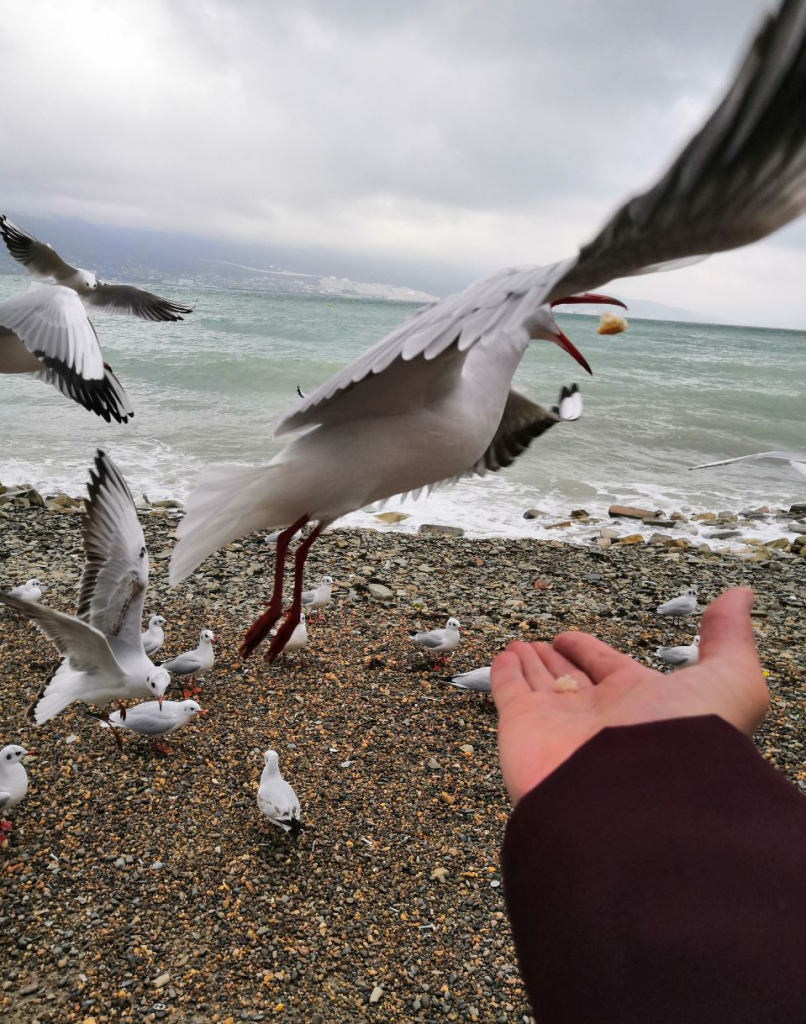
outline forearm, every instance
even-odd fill
[[[757,753],[751,742],[719,718],[705,716],[602,731],[518,803],[507,828],[502,856],[506,894],[521,968],[539,1024],[614,1022],[752,1021],[803,1022],[806,1018],[806,881],[806,799]]]

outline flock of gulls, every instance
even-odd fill
[[[558,345],[588,373],[591,367],[554,319],[554,308],[573,303],[624,305],[593,290],[616,278],[670,269],[761,239],[799,216],[806,207],[806,129],[799,113],[806,90],[806,0],[786,0],[765,20],[721,103],[654,186],[628,200],[576,255],[547,266],[526,266],[496,271],[455,295],[424,307],[287,411],[277,423],[276,436],[294,435],[265,467],[217,466],[206,469],[190,496],[170,565],[170,580],[177,584],[220,547],[258,530],[273,530],[274,572],[269,605],[246,632],[239,654],[245,658],[267,639],[267,660],[302,651],[307,641],[306,612],[320,614],[332,598],[329,575],[313,591],[303,591],[304,566],[311,546],[330,524],[349,512],[403,493],[420,493],[467,476],[505,469],[542,433],[583,413],[577,385],[563,389],[556,405],[544,408],[512,388],[513,374],[532,340]],[[165,738],[202,714],[196,682],[214,667],[213,634],[203,629],[197,648],[160,664],[151,659],[162,648],[164,619],[155,614],[141,630],[149,566],[144,536],[126,481],[108,456],[98,451],[91,470],[83,533],[85,561],[76,613],[71,615],[41,603],[46,588],[36,580],[0,594],[0,603],[29,619],[56,647],[64,659],[35,701],[29,714],[41,725],[76,702],[91,705],[119,744],[123,728],[148,737],[163,751]],[[0,303],[0,372],[32,375],[108,421],[125,424],[135,414],[123,385],[105,361],[90,313],[126,314],[153,321],[181,321],[193,308],[129,285],[109,283],[64,261],[53,249],[0,215],[0,235],[9,252],[36,279],[28,290]],[[299,801],[280,773],[276,752],[266,751],[257,806],[279,828],[296,833],[301,829]],[[21,803],[27,791],[26,748],[12,744],[0,750],[0,808],[7,810]],[[460,622],[451,617],[444,628],[414,635],[412,641],[440,665],[460,643]],[[697,594],[690,590],[657,609],[676,622],[696,613]],[[698,652],[698,637],[690,645],[657,649],[658,656],[673,665],[692,664]],[[452,678],[458,688],[487,693],[491,669],[484,667]],[[806,456],[770,451],[747,458],[784,458],[802,472]],[[164,699],[173,674],[184,681],[183,702]],[[295,539],[290,601],[284,613],[286,562]]]

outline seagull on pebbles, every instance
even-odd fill
[[[806,0],[786,0],[767,18],[722,102],[654,187],[626,202],[580,253],[546,266],[525,266],[497,271],[458,293],[424,307],[329,380],[297,401],[277,423],[277,436],[300,432],[266,467],[209,467],[191,494],[171,562],[171,581],[177,584],[219,547],[257,530],[283,528],[275,549],[273,593],[268,607],[248,631],[240,652],[247,657],[281,617],[284,567],[290,540],[309,523],[316,524],[295,550],[293,600],[266,656],[271,661],[284,646],[300,618],[304,563],[311,545],[330,523],[349,512],[402,493],[421,491],[463,476],[498,469],[514,435],[521,449],[533,429],[544,430],[552,412],[513,397],[512,378],[532,339],[557,345],[589,371],[588,364],[557,324],[552,310],[567,303],[623,303],[588,291],[611,280],[689,263],[710,253],[746,245],[787,224],[806,209],[806,135],[801,118],[792,116],[806,91]]]
[[[164,640],[164,634],[163,627],[166,622],[165,618],[160,615],[152,615],[149,620],[147,630],[141,634],[145,652],[149,657],[155,653],[163,646]]]
[[[257,795],[257,806],[265,817],[273,824],[287,832],[297,835],[306,827],[300,821],[301,816],[299,801],[293,789],[280,773],[277,752],[268,749],[264,755],[264,765]]]
[[[491,669],[489,666],[454,675],[451,680],[451,684],[455,687],[462,690],[477,692],[484,694],[484,700],[487,701],[487,695],[491,693]]]
[[[175,701],[164,700],[161,705],[156,701],[145,702],[128,709],[124,720],[118,711],[114,712],[105,720],[100,721],[102,728],[128,729],[139,735],[151,738],[155,750],[164,754],[172,754],[172,749],[162,742],[162,738],[177,731],[197,717],[208,713],[194,700]]]
[[[28,602],[38,603],[46,590],[49,589],[47,585],[43,584],[36,578],[32,578],[23,584],[8,591],[9,596]]]
[[[195,686],[195,676],[203,676],[212,670],[214,663],[214,653],[213,648],[214,634],[210,629],[205,629],[200,632],[199,643],[196,649],[179,655],[173,659],[161,663],[161,668],[174,675],[190,677],[183,689],[183,697],[187,698],[199,693],[201,688]]]
[[[323,575],[320,586],[314,590],[303,592],[301,598],[303,609],[310,614],[314,611],[318,612],[317,618],[321,619],[323,615],[323,610],[331,601],[331,594],[333,581],[332,577],[328,575]]]
[[[76,617],[36,603],[25,602],[0,591],[0,602],[27,616],[65,658],[28,713],[40,726],[76,701],[102,708],[111,703],[144,697],[161,699],[171,680],[167,672],[151,663],[144,650],[140,627],[149,572],[149,559],[143,533],[130,491],[120,471],[104,452],[98,451],[90,473],[89,492],[83,524],[84,563]]]
[[[700,638],[697,634],[690,645],[658,647],[655,652],[655,657],[675,667],[681,667],[698,664],[699,656],[699,646]]]
[[[28,786],[28,778],[26,769],[22,762],[26,756],[33,755],[34,751],[11,743],[0,750],[0,811],[6,811],[20,804],[27,794]],[[12,828],[12,823],[3,818],[0,822],[0,848],[6,845]]]
[[[455,617],[450,617],[447,621],[445,628],[411,634],[410,638],[426,652],[434,657],[434,666],[447,661],[447,655],[458,647],[461,638],[460,633],[460,623]]]
[[[679,625],[680,619],[690,616],[695,613],[697,606],[697,591],[693,588],[688,588],[683,594],[659,606],[656,610],[657,614],[664,617],[668,617],[674,619],[675,625]]]
[[[298,653],[300,665],[304,667],[305,663],[302,653],[302,649],[308,644],[308,637],[305,612],[300,615],[299,623],[280,652],[284,661],[287,654]]]

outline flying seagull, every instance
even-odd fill
[[[152,663],[145,652],[140,628],[149,571],[149,560],[142,528],[129,490],[119,470],[104,452],[98,451],[90,476],[89,495],[83,525],[84,564],[76,617],[36,603],[25,602],[0,591],[0,602],[27,616],[40,631],[53,642],[65,659],[37,699],[29,714],[41,725],[76,701],[103,708],[112,702],[147,696],[161,701],[171,677]]]
[[[192,309],[131,285],[111,284],[99,280],[93,272],[74,267],[63,260],[49,244],[43,243],[14,224],[5,215],[0,215],[0,234],[11,256],[25,267],[35,279],[64,286],[75,291],[87,307],[105,312],[132,315],[150,321],[176,321],[184,319],[182,314],[191,314]]]
[[[553,308],[566,303],[613,302],[589,290],[617,278],[678,266],[711,253],[746,245],[785,225],[806,209],[806,121],[792,113],[801,109],[806,91],[806,0],[784,0],[776,13],[765,20],[723,101],[652,189],[627,201],[578,254],[548,266],[507,268],[478,281],[463,292],[428,305],[296,404],[278,421],[277,436],[304,430],[265,467],[209,467],[191,494],[171,564],[172,582],[183,580],[206,556],[229,542],[257,530],[285,527],[276,544],[274,588],[269,606],[247,633],[241,652],[247,656],[281,617],[284,566],[290,541],[309,521],[316,525],[296,549],[292,603],[267,655],[271,661],[299,622],[304,564],[311,544],[330,523],[349,512],[401,493],[416,492],[469,474],[487,472],[491,444],[509,430],[513,406],[512,377],[531,340],[554,342],[588,370],[588,364],[555,322]]]
[[[794,470],[806,476],[806,453],[778,451],[768,451],[719,461],[707,464],[689,467],[691,471],[745,461],[762,460],[778,460],[788,462]]]
[[[134,413],[126,392],[104,359],[95,330],[76,292],[60,285],[34,284],[24,292],[0,302],[0,374],[25,374],[57,388],[67,397],[108,421],[127,422]]]

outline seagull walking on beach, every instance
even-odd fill
[[[108,283],[99,280],[93,272],[72,266],[63,260],[49,244],[43,243],[14,224],[5,215],[0,215],[0,235],[9,252],[35,279],[62,286],[75,292],[87,307],[109,313],[128,314],[150,321],[179,321],[193,309],[134,286]]]
[[[301,598],[303,609],[313,618],[312,612],[317,611],[317,619],[323,618],[323,610],[331,601],[331,596],[333,581],[332,577],[328,575],[323,575],[320,586],[314,590],[307,591],[303,592]]]
[[[491,693],[491,668],[488,666],[457,674],[452,677],[451,684],[458,689],[480,693],[484,694],[484,700],[487,701],[487,695]]]
[[[174,675],[182,677],[189,677],[183,688],[183,697],[188,698],[200,693],[200,688],[195,685],[196,676],[203,676],[212,670],[215,661],[213,648],[214,634],[209,628],[201,631],[197,648],[192,651],[182,653],[173,659],[161,663],[161,668]]]
[[[313,389],[278,420],[277,437],[301,431],[266,467],[209,467],[190,496],[171,564],[172,583],[185,578],[208,555],[229,542],[257,530],[284,527],[276,544],[273,593],[268,608],[248,631],[241,650],[246,657],[281,617],[285,559],[290,541],[308,522],[316,525],[295,550],[292,604],[269,649],[269,661],[282,649],[300,615],[304,563],[311,545],[330,523],[349,512],[402,493],[418,492],[472,473],[483,474],[503,464],[498,451],[509,452],[511,435],[527,432],[530,417],[548,426],[557,421],[548,410],[524,411],[524,399],[511,390],[513,376],[532,339],[558,345],[588,371],[588,364],[557,324],[552,311],[565,303],[621,303],[590,291],[613,279],[679,266],[711,253],[750,244],[791,221],[806,209],[806,124],[791,111],[801,109],[806,83],[806,0],[784,0],[776,14],[767,18],[722,102],[654,187],[626,202],[578,254],[550,265],[506,268],[480,280],[462,292],[426,306],[318,388]]]
[[[35,752],[11,743],[0,750],[0,811],[8,811],[22,802],[28,792],[28,780],[27,771],[22,760]],[[12,827],[12,823],[3,817],[0,821],[0,847],[6,846]]]
[[[661,605],[656,609],[656,613],[661,616],[671,618],[674,622],[678,626],[681,619],[692,615],[696,612],[697,606],[697,591],[693,588],[688,588],[683,594]]]
[[[37,578],[32,578],[21,585],[13,588],[8,591],[8,595],[23,601],[36,603],[39,602],[44,592],[48,589],[48,585],[41,583]]]
[[[695,636],[690,645],[670,646],[666,646],[658,647],[655,652],[655,656],[666,663],[675,667],[681,667],[698,664],[699,656],[699,648],[700,636]]]
[[[148,551],[132,497],[121,472],[104,452],[98,451],[90,473],[89,492],[83,524],[84,563],[76,617],[36,603],[25,602],[0,591],[0,602],[27,616],[65,658],[28,713],[41,725],[76,701],[104,709],[109,703],[144,697],[161,700],[171,680],[167,672],[153,664],[145,653],[140,629],[149,571]]]
[[[128,709],[124,720],[118,710],[99,722],[103,728],[126,729],[151,739],[155,750],[163,754],[171,754],[173,749],[163,742],[164,737],[176,732],[197,717],[208,713],[194,700],[175,701],[165,700],[161,704],[156,701],[145,702]]]
[[[81,301],[72,289],[57,285],[37,284],[20,294],[0,302],[0,374],[24,374],[56,387],[62,394],[106,420],[126,423],[134,413],[126,392],[104,359],[94,328]]]
[[[767,451],[695,466],[688,469],[697,470],[747,461],[776,460],[788,462],[793,469],[806,477],[806,453],[779,451]]]
[[[268,749],[264,755],[264,765],[257,795],[257,805],[261,812],[271,823],[296,836],[306,827],[301,822],[300,803],[293,789],[280,773],[277,752]]]
[[[434,666],[446,663],[448,654],[455,650],[458,646],[461,638],[460,629],[460,623],[455,617],[451,617],[447,620],[445,628],[411,634],[409,638],[434,658]]]
[[[163,627],[166,622],[165,618],[160,615],[152,615],[149,620],[147,630],[141,634],[145,653],[150,657],[162,647],[164,642],[164,634]]]

